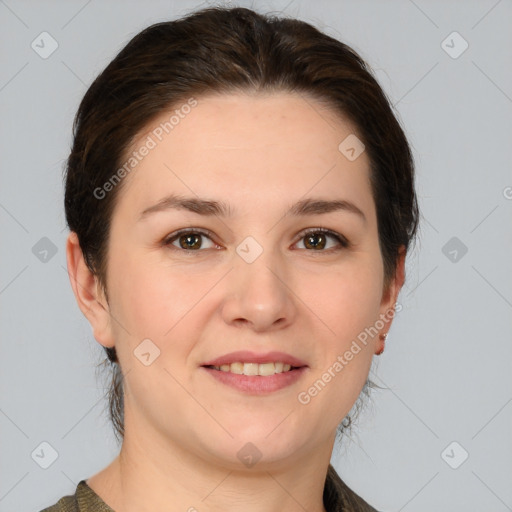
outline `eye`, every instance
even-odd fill
[[[172,249],[181,250],[188,252],[195,252],[204,249],[210,249],[218,247],[212,240],[214,234],[207,230],[186,228],[173,233],[164,239],[162,243],[166,246],[172,246]],[[342,248],[346,248],[351,245],[343,235],[324,228],[315,228],[302,232],[298,243],[303,241],[304,249],[312,250],[315,252],[327,252],[327,250],[338,250]],[[207,241],[206,246],[203,241],[206,239]],[[329,246],[329,240],[331,240],[331,244]]]
[[[330,230],[323,228],[315,228],[302,233],[299,242],[304,241],[303,245],[305,249],[311,249],[315,251],[325,252],[324,249],[337,249],[349,247],[349,243],[346,238],[339,234]],[[335,240],[334,248],[332,245],[328,247],[328,239]]]
[[[197,251],[201,249],[212,249],[215,245],[211,239],[212,235],[209,231],[197,229],[183,229],[172,234],[163,241],[163,244],[167,246],[172,246],[178,250],[182,249],[189,252],[193,251]],[[205,245],[202,240],[205,238],[209,240],[209,244]]]

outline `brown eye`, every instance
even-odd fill
[[[322,233],[314,233],[304,236],[306,248],[321,249],[325,248],[326,242],[326,236]]]
[[[324,249],[336,249],[348,247],[349,243],[343,236],[331,231],[323,229],[318,229],[314,230],[311,230],[303,234],[302,238],[298,241],[303,241],[304,248],[310,250],[324,252]],[[334,245],[329,245],[329,240],[333,240],[335,241]]]
[[[186,235],[182,235],[178,238],[181,248],[186,249],[192,249],[196,250],[200,248],[202,244],[201,235],[193,234],[188,234]]]
[[[202,249],[210,249],[214,247],[214,244],[211,239],[211,235],[208,233],[196,230],[192,230],[183,230],[176,232],[168,237],[163,241],[164,245],[177,250],[183,250],[189,252],[198,251]]]

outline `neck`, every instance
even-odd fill
[[[131,435],[133,431],[125,424],[125,436],[119,456],[105,469],[88,480],[88,485],[116,512],[147,512],[155,510],[198,512],[234,512],[243,507],[245,512],[294,512],[301,509],[313,512],[325,512],[323,501],[323,491],[333,445],[334,438],[322,446],[310,447],[309,452],[297,454],[293,460],[265,462],[261,461],[250,468],[241,468],[238,459],[231,461],[219,461],[206,455],[201,456],[184,449],[175,443],[154,433],[143,436]]]

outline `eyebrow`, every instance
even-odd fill
[[[233,215],[233,209],[227,204],[221,201],[211,200],[194,197],[186,197],[172,194],[163,198],[153,205],[145,209],[140,215],[139,220],[143,220],[153,213],[165,211],[171,209],[186,210],[204,216],[214,216],[229,217]],[[355,214],[366,222],[366,218],[362,210],[353,203],[345,199],[329,200],[317,198],[308,198],[292,204],[287,213],[294,216],[300,216],[326,214],[333,212],[342,211]]]

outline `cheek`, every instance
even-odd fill
[[[172,376],[182,383],[191,369],[187,364],[187,358],[199,334],[203,328],[201,321],[205,315],[201,308],[203,304],[201,300],[211,286],[210,279],[191,278],[186,272],[165,270],[156,265],[144,265],[136,260],[124,259],[123,268],[115,277],[116,292],[112,302],[115,306],[113,327],[115,331],[116,347],[123,372],[127,375],[127,391],[140,408],[146,408],[147,414],[154,414],[158,404],[171,403],[180,403],[183,399],[183,390]],[[152,362],[146,366],[141,358],[147,351]]]
[[[324,326],[327,340],[332,339],[334,345],[339,345],[351,340],[362,330],[375,322],[378,318],[382,292],[382,272],[378,264],[369,259],[361,256],[360,262],[356,265],[346,265],[336,271],[330,269],[324,272],[308,273],[301,273],[297,278],[297,294],[301,299],[306,307],[318,318],[319,324]]]
[[[113,313],[123,324],[124,329],[117,333],[124,337],[127,330],[132,338],[130,344],[140,343],[143,338],[151,338],[160,347],[164,347],[164,342],[185,326],[191,329],[190,318],[194,319],[193,325],[201,324],[197,313],[205,296],[218,280],[218,276],[208,272],[193,275],[184,267],[169,267],[160,263],[151,264],[150,260],[143,263],[141,259],[124,257],[123,263],[113,275],[112,282],[115,288],[115,296],[112,301],[115,306]]]
[[[359,396],[368,376],[373,356],[373,339],[368,338],[366,343],[359,341],[358,336],[375,323],[379,316],[381,276],[378,271],[374,271],[363,265],[334,273],[330,272],[328,276],[316,276],[317,286],[302,286],[298,295],[303,299],[304,303],[314,314],[309,316],[314,320],[310,330],[316,333],[315,340],[321,347],[317,364],[298,398],[300,408],[304,408],[311,417],[323,418],[327,425],[337,425],[348,413]]]
[[[208,417],[203,418],[204,412],[201,408],[194,408],[195,403],[183,389],[181,383],[186,382],[194,368],[189,355],[204,328],[205,321],[209,318],[204,306],[209,303],[205,296],[218,280],[218,275],[191,275],[182,269],[144,263],[140,260],[124,258],[122,271],[115,273],[115,316],[123,325],[123,329],[114,321],[119,359],[126,378],[125,382],[126,410],[128,414],[135,410],[142,411],[152,424],[158,425],[167,433],[172,432],[176,436],[187,436],[186,425],[197,418],[192,417],[177,423],[174,416],[168,411],[189,410],[207,423]],[[133,353],[144,339],[150,339],[160,350],[159,354],[150,365],[146,366]],[[149,345],[150,352],[154,349]],[[138,420],[132,416],[132,421]]]

